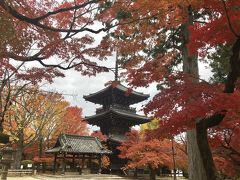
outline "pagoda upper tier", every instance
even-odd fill
[[[123,132],[124,130],[123,134],[127,131],[128,131],[128,128],[132,126],[141,124],[149,122],[151,120],[148,117],[136,114],[136,113],[135,109],[125,107],[118,105],[112,105],[109,107],[110,108],[106,110],[102,108],[97,109],[97,114],[92,116],[85,117],[85,120],[89,122],[90,124],[95,125],[104,128],[102,129],[101,129],[103,133],[108,135],[107,131],[112,130],[111,127],[114,127],[120,130],[122,128]],[[103,129],[107,127],[106,131],[104,130]],[[123,128],[121,127],[126,127],[127,129]]]
[[[93,103],[104,105],[109,106],[107,105],[116,104],[120,104],[129,106],[129,105],[133,104],[138,103],[145,100],[149,98],[149,94],[145,94],[137,92],[133,90],[128,90],[130,89],[126,87],[119,83],[115,84],[117,85],[110,85],[103,89],[95,93],[87,95],[88,96],[83,96],[84,99]]]

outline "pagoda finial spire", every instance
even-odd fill
[[[115,81],[118,81],[118,67],[119,63],[118,56],[118,50],[116,53],[116,57],[115,70]]]

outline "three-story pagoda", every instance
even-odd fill
[[[106,135],[108,138],[107,144],[109,149],[111,149],[113,153],[110,158],[110,168],[113,170],[118,170],[124,165],[124,161],[118,158],[119,151],[117,148],[123,140],[124,142],[126,132],[130,131],[130,128],[133,126],[149,122],[150,120],[148,117],[136,114],[136,110],[130,107],[130,105],[138,103],[147,99],[149,95],[134,91],[135,90],[130,90],[119,82],[117,76],[117,64],[116,69],[115,80],[112,84],[101,90],[95,93],[87,95],[88,96],[83,96],[85,100],[93,103],[102,105],[101,108],[96,109],[96,114],[92,116],[85,117],[85,120],[90,124],[99,126],[102,133]]]
[[[147,99],[150,96],[148,95],[133,91],[128,95],[127,94],[128,88],[118,83],[116,86],[110,85],[104,89],[93,94],[87,95],[89,96],[84,96],[84,99],[93,103],[102,105],[102,107],[96,110],[96,115],[86,117],[86,120],[90,123],[88,124],[96,125],[100,127],[101,132],[109,137],[115,137],[121,135],[123,135],[131,129],[128,129],[132,126],[142,124],[148,122],[150,118],[136,114],[136,110],[134,108],[130,108],[129,106]]]

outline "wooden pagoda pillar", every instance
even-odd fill
[[[57,153],[54,153],[54,159],[53,170],[53,174],[56,174],[57,170],[56,165],[57,157]]]

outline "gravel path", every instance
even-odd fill
[[[97,175],[83,175],[79,176],[73,175],[67,175],[63,176],[59,175],[52,176],[54,175],[43,175],[31,176],[13,177],[9,177],[6,179],[11,180],[53,180],[57,179],[68,180],[132,180],[135,178],[130,178],[117,176],[111,175],[99,175],[95,174]],[[166,178],[159,178],[158,176],[157,180],[170,180],[174,179],[172,177]],[[149,178],[147,177],[145,178],[137,178],[140,180],[148,180]],[[177,178],[177,180],[185,180],[187,179],[181,178]]]

